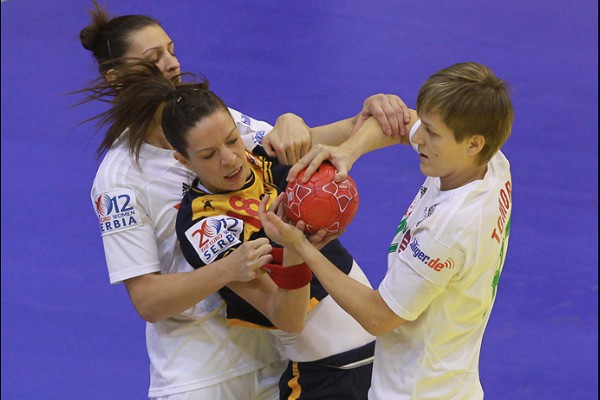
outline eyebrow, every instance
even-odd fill
[[[234,125],[232,129],[228,134],[226,138],[226,141],[230,140],[232,135],[237,129],[237,124],[236,126],[234,122]],[[197,150],[196,153],[198,153],[206,151],[210,151],[214,150],[214,147],[207,147],[209,148],[205,148]]]
[[[156,50],[161,50],[162,48],[162,46],[156,46],[154,47],[146,50],[141,54],[144,55],[149,52]],[[171,47],[169,46],[174,45],[174,42],[172,40],[171,42],[167,43],[167,47]]]
[[[421,118],[420,117],[422,125],[425,125],[426,129],[430,131],[436,131],[438,130],[434,127],[433,127],[431,123],[426,122]]]

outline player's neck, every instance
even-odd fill
[[[462,172],[453,174],[449,176],[444,177],[440,177],[440,190],[444,191],[451,190],[464,186],[473,181],[480,180],[484,178],[487,171],[487,164],[483,164],[472,167],[462,171]]]
[[[173,149],[169,142],[168,142],[160,125],[152,121],[146,132],[145,137],[145,141],[153,146],[165,149]]]

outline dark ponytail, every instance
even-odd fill
[[[148,26],[160,26],[160,24],[156,19],[142,15],[110,16],[106,9],[98,4],[97,0],[92,0],[93,7],[88,10],[92,20],[91,24],[81,30],[79,36],[83,47],[87,50],[91,51],[98,64],[101,75],[105,76],[108,70],[123,63],[123,58],[129,49],[130,45],[128,41],[131,34]]]
[[[153,119],[159,117],[165,136],[174,149],[187,157],[187,132],[199,121],[220,109],[227,110],[225,103],[209,89],[209,83],[205,78],[200,82],[185,83],[167,79],[154,64],[143,60],[130,60],[128,63],[118,66],[111,70],[107,80],[97,79],[90,86],[74,93],[85,93],[86,97],[79,104],[95,100],[111,103],[111,108],[104,112],[85,121],[96,120],[99,129],[109,124],[108,130],[98,149],[99,156],[106,152],[123,132],[128,129],[129,148],[133,159],[138,162],[141,147],[144,142],[146,133]],[[162,115],[156,114],[162,106]]]

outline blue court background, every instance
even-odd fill
[[[356,114],[366,96],[380,92],[399,94],[413,108],[418,88],[432,72],[459,61],[481,61],[511,83],[516,115],[513,133],[503,151],[512,162],[514,206],[511,241],[493,315],[484,339],[481,360],[481,377],[487,399],[593,399],[598,397],[598,2],[587,0],[571,3],[560,1],[360,1],[192,1],[108,0],[109,9],[116,14],[144,13],[158,18],[174,41],[184,71],[203,73],[229,105],[256,118],[273,123],[279,114],[290,111],[303,116],[308,124],[318,125]],[[90,21],[86,11],[91,2],[75,0],[10,0],[1,4],[2,150],[2,311],[2,399],[145,399],[149,372],[142,321],[136,314],[122,285],[109,285],[97,223],[88,194],[98,163],[94,154],[100,139],[91,123],[78,127],[79,122],[103,109],[99,104],[70,108],[77,98],[63,94],[81,87],[97,75],[90,53],[81,48],[77,33]],[[376,286],[386,271],[386,251],[396,226],[422,180],[415,154],[405,147],[382,150],[362,158],[351,172],[362,194],[359,213],[343,239]]]

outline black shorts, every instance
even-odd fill
[[[280,400],[366,400],[371,383],[372,369],[372,360],[374,353],[375,341],[361,347],[316,361],[308,362],[294,362],[290,361],[279,382],[280,394]]]

